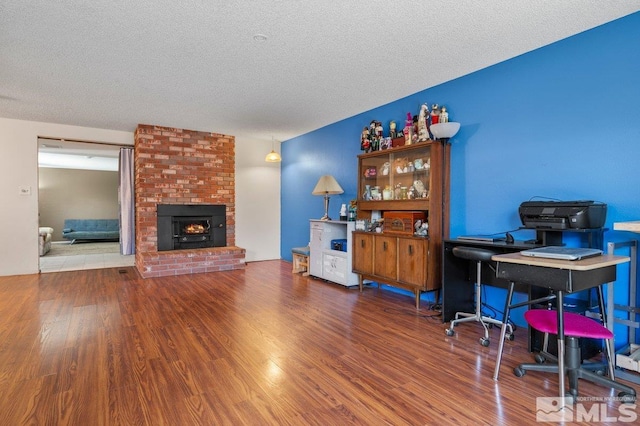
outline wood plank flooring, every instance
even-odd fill
[[[424,307],[417,312],[411,296],[371,287],[362,292],[291,273],[291,264],[283,261],[250,262],[245,270],[142,280],[134,268],[115,268],[8,277],[0,277],[0,425],[459,425],[536,424],[536,397],[557,395],[557,376],[532,372],[519,379],[510,372],[515,365],[533,359],[526,349],[526,329],[517,329],[515,342],[507,342],[500,381],[492,380],[499,330],[492,330],[492,344],[486,348],[478,344],[481,328],[476,324],[459,325],[455,337],[447,337],[438,313]],[[615,391],[580,381],[581,396],[614,397]],[[617,416],[618,402],[608,402],[608,415]]]

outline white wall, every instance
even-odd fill
[[[275,259],[280,259],[280,163],[268,163],[263,160],[273,147],[269,141],[253,141],[236,137],[235,149],[236,167],[236,246],[246,248],[246,261],[257,261]],[[280,146],[275,146],[275,151],[280,152]]]
[[[54,228],[52,241],[68,241],[61,237],[65,219],[118,219],[120,212],[118,197],[119,179],[119,173],[115,171],[72,169],[52,168],[40,167],[38,196],[39,202],[39,225]]]
[[[37,137],[60,138],[127,145],[133,146],[133,132],[118,131],[0,118],[0,199],[2,203],[0,210],[0,221],[3,225],[3,237],[5,244],[0,245],[0,276],[38,273],[39,268],[38,245],[38,186]],[[272,166],[264,162],[264,157],[271,147],[263,141],[236,141],[236,244],[247,249],[247,261],[279,258],[280,225],[280,165]],[[31,195],[20,195],[23,188],[30,188]]]

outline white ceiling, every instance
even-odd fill
[[[0,5],[0,117],[127,131],[133,131],[139,123],[224,133],[243,138],[285,140],[477,70],[640,10],[640,0],[494,0],[490,1],[464,0],[415,1],[401,0],[302,1],[298,0],[113,0],[107,1],[47,0],[1,0]],[[253,40],[256,33],[266,35],[266,41]]]
[[[38,167],[54,168],[92,170],[109,171],[117,172],[119,168],[119,147],[115,145],[96,143],[90,142],[72,141],[61,139],[38,138]]]

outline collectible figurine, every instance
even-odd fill
[[[439,122],[439,116],[440,112],[438,104],[433,104],[432,106],[432,110],[430,115],[431,125],[436,124]]]
[[[417,220],[414,225],[415,232],[414,233],[415,236],[422,236],[426,237],[428,234],[428,222],[422,222],[421,220]]]
[[[424,183],[420,180],[415,180],[412,187],[415,189],[416,193],[416,197],[419,197],[424,193],[425,189]]]
[[[355,221],[357,217],[357,200],[351,200],[349,204],[348,211],[348,221]]]
[[[429,140],[429,132],[427,126],[428,114],[429,114],[427,104],[422,104],[418,120],[418,141],[425,141]]]
[[[371,148],[369,136],[370,136],[368,127],[364,127],[364,128],[361,135],[361,150],[366,152],[370,152],[370,148]]]
[[[449,120],[449,116],[445,106],[442,106],[440,110],[439,121],[441,123],[447,123]]]
[[[411,145],[412,141],[413,126],[413,122],[412,118],[411,113],[407,113],[407,118],[405,122],[405,126],[403,130],[403,132],[405,139],[405,145]]]
[[[369,142],[370,148],[369,152],[374,151],[378,151],[380,148],[381,137],[382,131],[382,127],[381,123],[375,120],[372,120],[369,126],[368,133]]]
[[[377,121],[376,124],[375,131],[376,129],[376,135],[378,138],[382,138],[383,134],[383,128],[381,122]]]
[[[372,199],[371,188],[371,186],[369,185],[365,185],[365,191],[363,195],[363,199],[367,201]]]
[[[395,121],[391,121],[389,125],[390,131],[390,138],[394,139],[395,138],[397,137],[396,129],[396,125]]]
[[[382,175],[385,176],[389,175],[390,168],[390,164],[388,161],[382,164],[381,171]]]

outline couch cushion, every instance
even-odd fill
[[[64,224],[64,228],[79,232],[84,231],[119,231],[119,219],[65,219]]]
[[[119,219],[66,219],[64,222],[64,227],[62,235],[65,239],[73,240],[96,239],[119,239]]]

